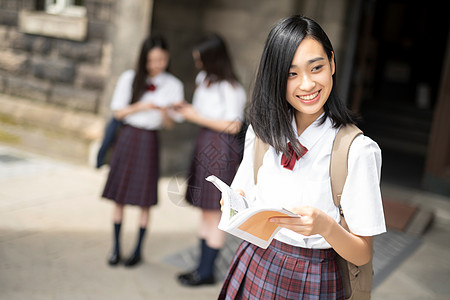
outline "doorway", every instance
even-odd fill
[[[360,125],[365,134],[373,139],[380,145],[383,155],[382,181],[415,188],[420,188],[424,171],[433,113],[436,106],[444,63],[449,24],[449,19],[445,9],[425,4],[418,5],[413,1],[401,0],[385,1],[363,1],[354,67],[351,85],[350,105],[354,111],[359,113],[362,119]]]

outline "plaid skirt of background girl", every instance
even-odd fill
[[[206,128],[202,128],[199,133],[196,142],[193,159],[188,177],[188,185],[186,195],[186,200],[193,205],[205,209],[220,209],[221,192],[212,184],[204,179],[210,175],[214,175],[230,186],[241,160],[243,148],[238,136],[215,131]]]
[[[159,155],[158,136],[157,131],[140,129],[126,124],[121,130],[116,143],[111,161],[109,174],[102,196],[121,204],[136,205],[142,207],[148,207],[157,204],[157,186],[159,174]]]
[[[218,299],[334,299],[345,299],[341,274],[335,261],[336,252],[332,249],[307,249],[293,246],[274,240],[266,250],[244,241],[238,249],[230,266]]]

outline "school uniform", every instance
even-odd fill
[[[122,204],[137,205],[143,207],[148,207],[157,204],[157,185],[159,174],[159,151],[158,130],[162,128],[163,117],[161,111],[157,109],[152,109],[138,112],[127,116],[122,120],[124,125],[119,134],[111,161],[109,175],[102,196]],[[151,88],[144,93],[139,101],[149,102],[161,107],[166,107],[181,101],[184,99],[182,82],[168,72],[162,72],[147,82]],[[111,111],[117,111],[129,105],[132,94],[132,85],[135,74],[134,70],[129,70],[120,75],[111,103]]]
[[[219,299],[343,299],[343,289],[341,276],[334,259],[336,253],[321,235],[304,236],[287,229],[281,229],[276,235],[274,240],[266,250],[244,241],[236,252],[225,281]],[[322,115],[298,137],[298,141],[308,150],[295,164],[291,171],[281,164],[282,153],[278,153],[270,146],[263,159],[263,163],[257,174],[257,185],[255,185],[253,172],[254,156],[253,152],[255,135],[251,125],[247,131],[244,157],[232,184],[232,189],[242,189],[253,206],[286,208],[304,206],[311,206],[322,210],[339,223],[340,213],[333,201],[330,180],[330,160],[332,148],[338,129],[332,127],[332,120],[328,118],[321,124]],[[357,235],[372,236],[386,232],[379,183],[381,172],[381,151],[376,143],[368,137],[360,135],[353,142],[349,150],[348,163],[348,175],[341,198],[341,205],[350,231]],[[295,118],[291,125],[296,129]]]
[[[205,209],[220,209],[220,193],[214,185],[204,179],[212,173],[230,185],[242,158],[242,146],[236,135],[219,132],[206,128],[201,128],[196,139],[193,157],[188,178],[188,185],[186,195],[186,200],[193,205]],[[223,81],[212,83],[209,82],[206,76],[206,72],[202,71],[196,76],[196,89],[193,96],[193,106],[200,115],[206,118],[214,120],[243,121],[246,98],[245,92],[242,86],[237,83],[232,84],[227,81]]]

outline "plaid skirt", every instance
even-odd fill
[[[220,209],[221,192],[212,184],[204,179],[210,175],[215,175],[230,186],[241,160],[243,150],[242,143],[237,136],[211,130],[206,128],[202,128],[199,133],[196,142],[193,159],[191,164],[186,195],[186,200],[194,206],[204,209]]]
[[[110,165],[110,170],[102,196],[105,198],[113,200],[118,203],[123,204],[135,205],[143,207],[148,207],[157,204],[157,186],[159,174],[159,153],[158,136],[157,131],[141,129],[126,125],[121,130],[115,146]]]
[[[335,261],[336,252],[332,249],[308,249],[291,246],[274,239],[267,249],[263,249],[245,241],[239,247],[230,266],[218,299],[334,299],[344,299],[343,284],[341,274]]]

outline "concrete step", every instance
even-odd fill
[[[88,164],[93,151],[94,145],[103,137],[104,121],[102,117],[88,113],[65,109],[57,106],[23,99],[2,94],[0,94],[0,142],[7,143],[23,149],[78,163]]]

